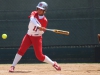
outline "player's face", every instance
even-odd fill
[[[37,8],[37,11],[40,16],[44,15],[44,13],[45,11],[41,9]]]

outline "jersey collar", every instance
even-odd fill
[[[39,19],[40,19],[44,18],[44,14],[43,16],[39,16],[38,14]]]

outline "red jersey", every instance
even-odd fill
[[[47,20],[45,16],[43,15],[44,16],[39,16],[37,12],[38,11],[33,11],[30,16],[29,15],[30,21],[28,27],[28,32],[27,33],[28,35],[37,36],[41,36],[44,32],[45,31],[40,31],[35,24],[31,19],[33,17],[37,19],[40,24],[41,27],[45,27],[46,29],[48,21]]]
[[[45,27],[46,29],[48,21],[46,17],[45,16],[41,19],[40,20],[37,12],[38,11],[33,11],[29,17],[34,16],[36,19],[37,17],[37,19],[40,23],[42,26],[43,27]]]

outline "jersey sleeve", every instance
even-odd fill
[[[46,18],[43,26],[43,27],[47,28],[48,22],[48,20]]]
[[[44,19],[44,24],[41,26],[47,28],[48,22],[48,20],[46,19]],[[46,31],[45,29],[44,33]]]
[[[37,14],[36,11],[32,11],[34,12],[31,12],[30,16],[28,16],[29,18],[36,15]]]

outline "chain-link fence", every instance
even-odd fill
[[[48,3],[49,7],[46,14],[47,17],[49,22],[48,27],[48,28],[59,29],[66,30],[70,31],[70,35],[68,36],[61,35],[46,31],[46,32],[43,36],[43,46],[47,46],[54,45],[52,46],[59,45],[76,45],[93,44],[98,44],[97,34],[100,33],[100,0],[43,0],[46,1]],[[6,40],[2,40],[4,39],[0,38],[0,47],[12,47],[19,46],[23,37],[26,33],[27,32],[27,28],[29,21],[28,17],[32,11],[36,9],[36,6],[40,0],[0,0],[0,34],[1,36],[4,32],[5,33],[9,36],[8,37]]]

